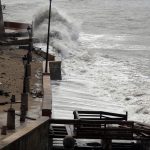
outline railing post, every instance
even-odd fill
[[[7,129],[10,130],[14,130],[15,128],[15,111],[11,106],[8,110],[7,115]]]
[[[112,150],[112,140],[110,139],[102,139],[101,142],[103,150]]]

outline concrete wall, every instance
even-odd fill
[[[44,94],[42,104],[42,116],[46,116],[51,118],[52,112],[52,97],[51,84],[50,75],[48,74],[44,75],[43,73],[43,92]]]
[[[0,150],[48,150],[48,135],[49,125],[49,121],[48,117],[42,117],[42,118],[38,120],[31,123],[26,124],[24,128],[17,130],[16,133],[15,133],[1,141],[0,146]]]
[[[47,63],[43,62],[43,93],[42,108],[42,116],[46,116],[51,118],[52,112],[52,95],[51,82],[49,68],[49,62],[48,64],[47,68],[48,67],[47,71],[49,72],[45,73],[45,64]]]

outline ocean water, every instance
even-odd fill
[[[53,117],[62,118],[73,118],[72,111],[75,110],[103,110],[112,112],[125,113],[127,110],[129,114],[129,120],[135,120],[150,123],[150,71],[150,31],[149,27],[150,23],[150,0],[52,0],[52,7],[51,29],[50,46],[50,51],[55,54],[61,56],[62,62],[62,71],[63,81],[52,81],[53,99]],[[28,0],[25,1],[21,0],[2,0],[2,4],[6,4],[6,10],[4,10],[4,20],[15,21],[34,23],[34,36],[40,39],[41,43],[35,44],[45,50],[46,43],[48,16],[48,7],[49,1],[36,0],[32,1]]]

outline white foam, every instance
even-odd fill
[[[106,50],[110,49],[127,50],[150,50],[150,46],[144,45],[144,43],[138,43],[133,40],[136,40],[132,38],[136,38],[128,35],[124,35],[106,34],[92,34],[80,33],[80,37],[79,39],[81,43],[81,46],[85,47],[85,46],[89,49],[108,49]]]

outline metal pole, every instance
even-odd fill
[[[26,90],[26,86],[27,82],[26,84],[27,72],[27,64],[25,64],[24,67],[24,73],[23,86],[23,93],[24,93],[28,92]]]
[[[28,26],[27,29],[29,36],[29,46],[27,56],[28,63],[29,65],[32,60],[32,47],[33,49],[32,42],[32,25],[30,26]]]
[[[46,59],[45,72],[46,74],[47,72],[48,60],[49,46],[49,40],[50,32],[50,28],[51,14],[51,4],[52,0],[50,0],[49,9],[49,16],[48,20],[49,18],[48,23],[48,29],[47,42],[47,46]]]
[[[0,1],[0,38],[2,38],[4,33],[4,28],[3,15],[2,9],[1,0]]]

